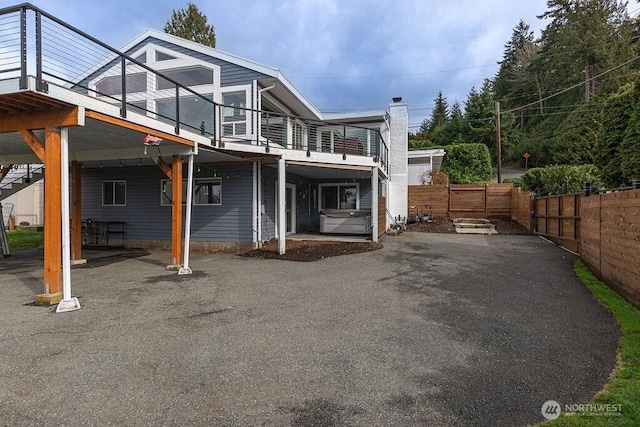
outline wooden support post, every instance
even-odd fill
[[[71,165],[72,195],[72,219],[71,228],[72,232],[71,241],[71,261],[76,263],[80,263],[82,258],[82,224],[81,193],[81,167],[79,161],[72,161]]]
[[[43,293],[36,296],[36,304],[51,305],[57,304],[62,299],[61,286],[61,264],[62,260],[61,249],[62,242],[61,227],[62,215],[61,190],[61,136],[59,131],[49,127],[45,129],[45,178],[44,218],[45,222],[44,229],[44,280]]]
[[[172,172],[171,176],[172,182],[172,266],[170,266],[172,269],[181,267],[182,255],[182,200],[182,157],[174,154],[172,164]]]

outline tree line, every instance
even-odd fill
[[[463,107],[457,102],[450,106],[442,91],[436,96],[431,116],[424,121],[418,131],[409,135],[410,148],[416,149],[459,143],[486,143],[495,162],[496,156],[495,102],[499,101],[501,106],[500,127],[503,163],[524,166],[523,153],[529,153],[528,166],[596,164],[607,186],[627,185],[633,178],[640,178],[640,20],[629,16],[626,2],[615,0],[548,0],[546,12],[538,17],[548,22],[537,39],[526,22],[520,20],[505,45],[499,69],[493,77],[485,79],[482,87],[470,89]]]

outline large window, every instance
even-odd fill
[[[204,128],[204,134],[213,134],[213,104],[195,96],[180,97],[180,115],[179,119],[180,123],[187,126],[191,132],[200,133]],[[169,98],[156,101],[156,110],[158,115],[157,119],[174,125],[176,116],[176,105],[175,98]],[[209,99],[213,99],[212,94],[202,95]]]
[[[247,135],[246,99],[246,91],[240,91],[236,92],[222,93],[222,102],[223,106],[222,111],[222,119],[223,135],[228,136],[243,135]]]
[[[194,205],[222,205],[222,187],[221,178],[200,178],[194,180]]]
[[[331,209],[359,209],[359,183],[349,184],[319,184],[320,198],[320,210]]]
[[[102,202],[103,206],[126,206],[126,181],[122,180],[112,181],[102,181]]]
[[[172,204],[173,191],[172,188],[172,181],[167,179],[161,180],[161,206],[171,206]],[[186,204],[187,194],[187,180],[182,180],[182,204]]]
[[[122,78],[120,75],[114,76],[105,77],[96,84],[96,92],[100,95],[106,95],[113,96],[122,94]],[[126,77],[127,94],[145,92],[147,89],[147,77],[146,73],[136,73],[134,74],[127,74]]]
[[[205,85],[209,85],[213,84],[213,70],[211,69],[200,66],[184,68],[170,70],[165,70],[159,71],[164,75],[183,85],[188,87]],[[157,90],[171,89],[175,89],[175,84],[168,80],[160,77],[158,77],[157,84]]]

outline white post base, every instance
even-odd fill
[[[81,308],[79,301],[77,297],[72,297],[71,299],[67,301],[63,300],[60,301],[56,309],[56,313],[60,313],[64,312],[73,311],[77,310]]]
[[[191,268],[187,267],[183,267],[178,270],[178,275],[183,275],[192,274],[192,272]]]

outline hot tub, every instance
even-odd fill
[[[320,215],[320,232],[330,234],[370,234],[372,230],[371,221],[371,212],[368,210],[325,210]]]

